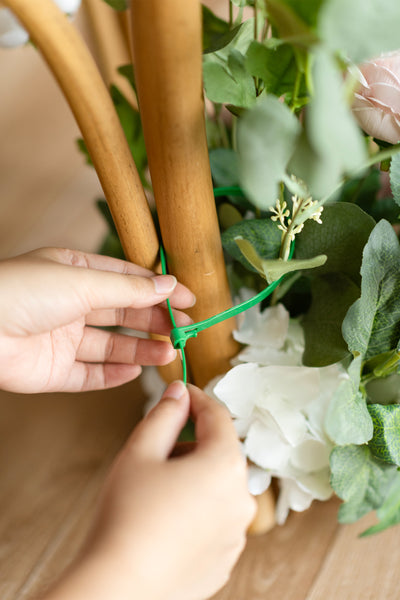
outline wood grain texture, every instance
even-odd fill
[[[170,270],[197,295],[197,303],[189,312],[194,320],[198,321],[216,314],[232,305],[226,274],[212,185],[205,129],[202,89],[202,69],[201,56],[202,48],[200,3],[196,0],[134,0],[131,4],[135,69],[139,102],[155,198],[162,236]],[[228,370],[230,366],[229,360],[237,353],[238,347],[231,334],[235,322],[231,319],[201,333],[197,339],[188,342],[188,354],[193,380],[202,387],[213,377]]]

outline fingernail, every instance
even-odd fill
[[[157,294],[164,295],[170,293],[176,287],[177,281],[176,277],[172,275],[160,275],[152,278],[154,284],[155,290]]]
[[[185,385],[182,381],[178,380],[177,380],[168,385],[163,395],[163,397],[168,398],[180,399],[181,398],[185,395],[187,394],[187,389]]]
[[[193,294],[193,299],[191,304],[187,307],[189,308],[193,307],[196,303],[197,299],[195,295],[193,293],[192,296]]]

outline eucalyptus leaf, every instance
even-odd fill
[[[400,523],[400,474],[398,471],[393,478],[392,482],[386,497],[382,505],[377,510],[376,514],[379,520],[379,523],[369,528],[360,535],[365,536],[374,534],[382,531],[389,527]]]
[[[297,66],[295,56],[292,47],[286,43],[274,48],[268,47],[264,44],[254,40],[249,47],[246,56],[246,65],[249,72],[252,76],[262,79],[265,85],[266,91],[277,96],[280,96],[293,91],[297,74]]]
[[[227,148],[218,148],[210,151],[209,156],[212,176],[214,181],[217,186],[233,186],[239,184],[238,171],[238,158],[236,153],[234,150]]]
[[[343,338],[342,331],[343,320],[351,304],[359,297],[360,289],[348,276],[341,272],[321,274],[311,278],[311,289],[312,301],[309,309],[302,320],[305,338],[305,349],[302,360],[304,365],[314,367],[322,367],[340,361],[349,355],[348,347]],[[304,275],[310,276],[325,267],[321,267],[312,271],[305,271]]]
[[[291,112],[289,108],[273,95],[267,95],[259,99],[255,107],[247,112],[238,124],[237,144],[238,148],[240,177],[242,186],[248,194],[250,200],[257,206],[263,209],[267,209],[274,205],[279,194],[278,184],[283,178],[301,128],[299,121]]]
[[[400,154],[398,153],[393,156],[391,160],[390,171],[390,181],[391,189],[393,196],[393,198],[398,206],[400,206]]]
[[[225,65],[214,62],[206,62],[203,66],[203,72],[204,86],[207,97],[214,102],[224,104],[230,104],[239,107],[247,108],[255,104],[256,92],[254,81],[252,77],[247,71],[245,67],[245,58],[238,50],[232,50]]]
[[[263,259],[260,257],[250,241],[239,236],[234,239],[247,261],[258,271],[261,276],[265,278],[268,283],[275,281],[287,273],[304,269],[311,269],[319,266],[326,261],[326,256],[322,255],[308,259],[300,260],[295,259],[288,261],[279,258],[274,260]]]
[[[306,181],[313,196],[318,197],[329,195],[342,179],[343,175],[350,175],[360,169],[367,159],[367,153],[365,143],[360,130],[346,102],[342,74],[329,54],[321,49],[314,53],[313,70],[314,93],[307,108],[306,129],[307,137],[297,151],[305,153],[308,144],[314,159],[312,165],[305,163],[306,158],[295,156],[293,160],[293,170],[294,174]]]
[[[360,272],[363,250],[375,225],[375,221],[357,205],[343,202],[326,205],[321,216],[322,224],[309,219],[305,224],[303,230],[296,240],[296,258],[308,258],[320,253],[326,254],[328,259],[325,265],[308,274],[314,276],[338,272],[348,277],[360,287],[361,281]]]
[[[387,405],[375,404],[367,406],[373,422],[374,428],[373,438],[368,444],[374,456],[390,464],[395,464],[400,467],[400,405],[396,404]]]
[[[400,336],[400,252],[399,243],[392,227],[387,221],[383,220],[376,225],[371,234],[364,251],[361,269],[362,281],[361,296],[350,308],[343,322],[343,334],[350,351],[362,354],[365,360],[374,356],[391,350],[396,347]]]
[[[329,0],[324,3],[320,11],[319,28],[320,35],[332,51],[344,51],[350,59],[357,63],[362,61],[399,48],[398,26],[394,25],[400,23],[400,4],[398,0],[352,0]]]
[[[360,356],[353,360],[348,370],[349,378],[343,381],[335,392],[328,409],[325,424],[326,431],[331,439],[338,445],[359,444],[367,443],[373,437],[373,423],[367,408],[366,401],[362,394],[359,391],[362,358]]]
[[[344,523],[350,523],[356,521],[370,511],[380,507],[383,503],[389,488],[396,474],[396,469],[380,461],[373,456],[367,445],[349,445],[335,447],[330,455],[331,477],[331,485],[338,496],[345,501],[339,509],[339,522]]]
[[[224,249],[244,266],[253,272],[257,272],[246,259],[234,239],[241,236],[250,242],[260,257],[266,259],[273,259],[278,258],[281,244],[281,233],[273,222],[269,219],[246,219],[229,228],[223,233],[221,238]]]

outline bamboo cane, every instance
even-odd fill
[[[84,6],[88,14],[90,23],[92,27],[96,43],[102,74],[107,85],[113,84],[117,86],[132,105],[137,110],[137,100],[134,92],[128,81],[117,70],[119,66],[130,64],[132,60],[129,44],[124,27],[121,16],[102,0],[84,0]]]
[[[206,318],[227,308],[231,303],[222,250],[211,179],[206,139],[202,90],[202,63],[201,10],[198,0],[134,0],[131,4],[136,81],[151,175],[163,241],[165,246],[171,271],[197,295],[197,302],[190,315],[196,320]],[[187,343],[191,371],[195,382],[202,387],[215,375],[225,372],[230,366],[229,361],[239,350],[231,335],[234,323],[227,321],[202,333],[198,338]]]
[[[40,50],[59,83],[79,125],[100,180],[115,223],[126,257],[130,260],[151,269],[157,264],[158,240],[150,210],[134,163],[112,102],[98,70],[86,46],[78,33],[68,19],[51,0],[2,0],[4,5],[10,8],[29,32],[33,40]]]
[[[131,6],[136,80],[151,174],[163,240],[168,255],[170,267],[177,277],[194,291],[198,300],[190,315],[196,320],[200,320],[227,308],[231,302],[227,280],[213,195],[205,131],[202,86],[202,49],[200,4],[195,0],[132,0]],[[191,341],[189,348],[190,367],[196,383],[202,387],[215,375],[229,370],[229,359],[239,351],[232,337],[233,322],[226,322],[201,333],[198,339]],[[269,489],[260,500],[258,514],[251,528],[251,533],[262,533],[271,528],[274,522],[274,497]]]

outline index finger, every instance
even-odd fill
[[[195,386],[189,384],[188,387],[191,403],[191,416],[195,424],[195,430],[197,445],[196,452],[206,449],[210,449],[220,452],[236,446],[239,450],[238,438],[229,413],[227,409],[211,398],[201,390]]]
[[[146,278],[151,278],[157,274],[148,269],[144,268],[129,261],[108,256],[61,248],[41,248],[33,252],[38,256],[66,265],[99,271],[103,271],[117,273],[125,275],[134,275]],[[185,286],[178,282],[170,297],[171,306],[178,309],[184,309],[192,307],[196,300],[194,294]]]

